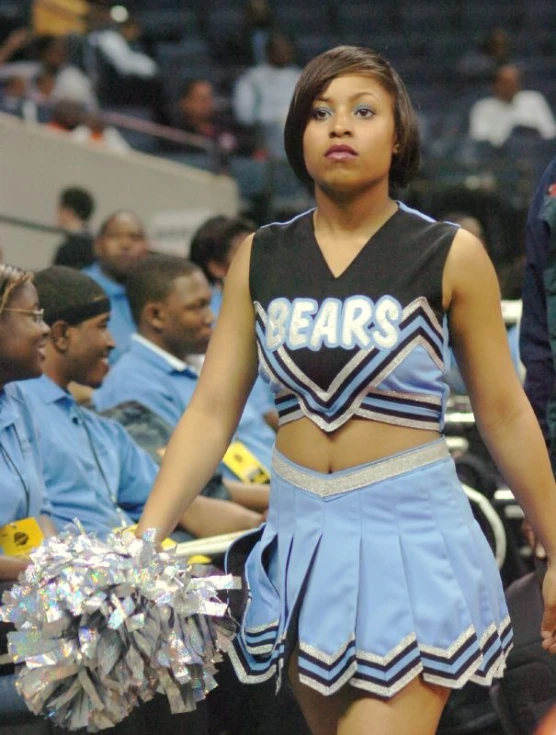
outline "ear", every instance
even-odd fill
[[[160,331],[163,329],[165,322],[165,311],[163,303],[159,302],[151,302],[146,304],[142,312],[140,321],[156,331]]]
[[[392,151],[394,155],[397,155],[399,153],[400,147],[398,142],[396,141],[394,144]]]
[[[69,342],[70,339],[68,333],[70,326],[66,321],[60,320],[51,325],[49,338],[54,347],[57,352],[62,353],[68,352]]]
[[[207,267],[213,278],[218,281],[223,281],[226,275],[227,271],[226,266],[218,261],[212,259],[207,262]]]
[[[93,254],[96,259],[100,258],[101,253],[100,238],[97,237],[94,241],[93,246]]]

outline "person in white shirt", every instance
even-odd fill
[[[290,40],[280,32],[270,36],[267,46],[267,61],[250,68],[237,80],[233,95],[233,111],[237,121],[244,125],[259,126],[266,146],[271,154],[277,157],[284,157],[283,144],[283,129],[293,92],[301,71],[294,63],[294,48]]]
[[[90,35],[90,41],[99,48],[101,52],[107,60],[121,76],[135,76],[146,79],[152,78],[158,75],[159,70],[155,61],[143,51],[133,47],[133,44],[139,40],[142,33],[141,27],[134,17],[128,17],[121,25],[99,31]]]
[[[499,67],[495,74],[492,89],[494,96],[477,101],[471,109],[469,133],[471,138],[478,141],[486,141],[497,147],[502,146],[510,136],[515,127],[525,127],[537,131],[543,138],[548,139],[556,136],[556,121],[548,103],[540,92],[521,89],[521,75],[519,69],[514,65],[507,64]]]

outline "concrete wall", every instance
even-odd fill
[[[131,209],[144,221],[156,249],[183,254],[188,252],[190,235],[202,221],[215,214],[233,215],[237,212],[239,199],[235,182],[230,177],[213,175],[196,169],[135,152],[116,153],[68,140],[66,135],[4,115],[0,115],[0,214],[54,225],[55,211],[58,193],[66,186],[78,185],[89,189],[98,204],[92,225],[97,226],[108,214],[118,209]],[[0,222],[0,244],[4,261],[25,268],[37,269],[49,264],[61,236],[32,231]]]

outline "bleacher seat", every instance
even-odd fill
[[[319,10],[313,6],[302,5],[296,6],[283,6],[280,4],[275,7],[274,13],[279,29],[293,38],[298,38],[304,36],[306,32],[314,33],[327,34],[332,33],[331,19],[326,5]]]
[[[136,14],[143,28],[144,34],[146,39],[155,41],[164,40],[178,40],[185,37],[195,37],[199,35],[199,30],[197,22],[197,16],[195,12],[191,10],[165,8],[153,8],[151,4],[149,9],[142,10]]]
[[[335,26],[340,37],[356,34],[367,35],[371,37],[373,33],[383,33],[390,30],[394,30],[394,16],[391,10],[391,5],[386,3],[371,3],[347,2],[336,9],[333,19]]]
[[[528,0],[524,3],[523,12],[523,28],[527,30],[539,30],[550,31],[556,29],[556,4],[551,0]]]
[[[491,28],[501,27],[511,32],[519,29],[522,16],[521,3],[513,2],[492,2],[486,3],[481,0],[465,0],[459,18],[458,27],[465,33],[486,35]]]
[[[423,32],[425,30],[432,35],[438,33],[449,32],[455,30],[457,22],[456,4],[451,2],[438,3],[436,0],[421,0],[418,2],[409,1],[405,0],[400,7],[399,15],[400,31],[410,34],[415,30]]]
[[[336,46],[340,43],[337,38],[329,34],[323,34],[309,33],[298,37],[296,41],[296,45],[299,61],[302,66],[315,57],[327,50]]]
[[[161,43],[157,45],[156,56],[164,83],[165,90],[170,101],[177,99],[185,81],[194,78],[202,78],[211,81],[214,85],[219,83],[219,70],[218,66],[210,55],[208,43],[199,37],[178,43]]]

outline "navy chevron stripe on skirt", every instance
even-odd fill
[[[468,681],[486,685],[502,676],[513,637],[499,574],[490,548],[474,517],[443,439],[341,473],[321,474],[295,464],[275,451],[273,459],[270,508],[266,525],[237,541],[228,552],[227,568],[236,568],[241,549],[250,548],[243,568],[247,593],[240,631],[229,654],[240,681],[253,684],[276,676],[279,688],[288,658],[297,645],[300,681],[327,696],[347,684],[389,699],[419,674],[430,683],[458,689]]]

